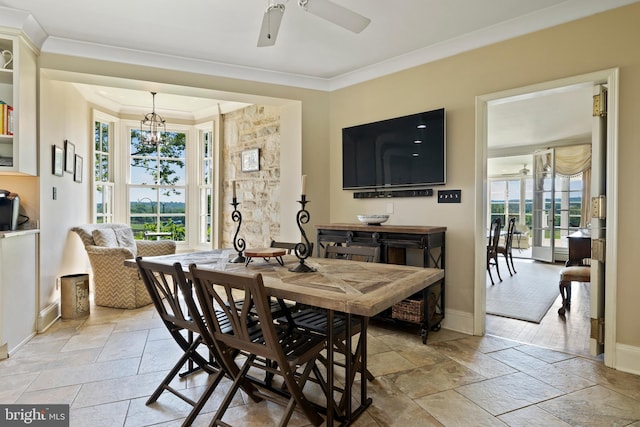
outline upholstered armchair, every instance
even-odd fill
[[[174,254],[176,246],[174,241],[166,240],[155,241],[135,240],[131,228],[125,224],[86,224],[70,229],[80,236],[88,255],[93,275],[94,290],[94,301],[96,305],[109,307],[130,309],[145,306],[152,302],[144,284],[138,274],[138,269],[124,266],[124,261],[139,256],[145,257],[151,256]]]

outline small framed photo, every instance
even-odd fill
[[[64,170],[69,173],[74,173],[75,161],[75,145],[71,142],[67,140],[64,141],[65,155]]]
[[[83,157],[79,156],[80,155],[75,155],[74,170],[74,181],[77,182],[81,183],[82,182],[83,174]]]
[[[241,161],[242,163],[241,168],[243,172],[258,171],[260,170],[259,155],[259,148],[254,148],[256,149],[251,149],[243,151]]]
[[[58,146],[54,144],[52,147],[52,174],[56,176],[63,176],[64,170],[64,152],[63,148]]]

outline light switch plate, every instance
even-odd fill
[[[461,203],[461,190],[438,190],[438,203]]]

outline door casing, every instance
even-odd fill
[[[615,204],[618,194],[618,118],[619,68],[614,68],[595,72],[541,83],[484,95],[476,97],[476,130],[475,225],[474,311],[473,316],[473,324],[474,335],[485,335],[486,297],[486,262],[485,257],[488,192],[487,164],[488,140],[488,102],[513,96],[531,94],[536,92],[580,84],[605,84],[608,88],[607,143],[606,173],[607,177],[606,202],[607,221],[606,240],[615,243],[617,234],[617,208]],[[615,369],[616,351],[615,341],[616,333],[617,272],[612,268],[608,268],[605,274],[606,287],[605,292],[605,323],[604,364]],[[606,246],[606,257],[608,265],[617,265],[617,249],[613,243]]]

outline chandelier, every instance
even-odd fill
[[[151,92],[153,99],[153,109],[151,113],[147,113],[141,121],[140,124],[140,128],[141,142],[145,144],[154,145],[163,144],[165,141],[165,135],[166,129],[165,120],[155,112],[155,98],[156,92]]]

